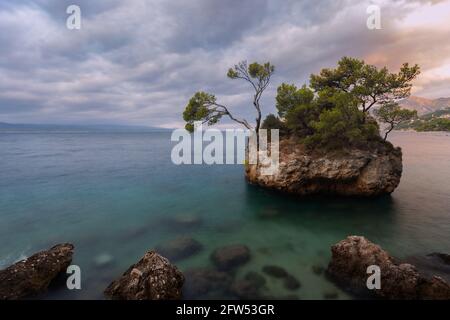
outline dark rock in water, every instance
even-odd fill
[[[156,247],[156,251],[171,260],[175,261],[183,259],[193,255],[200,251],[203,247],[201,243],[194,239],[190,237],[183,236],[163,244]]]
[[[273,265],[267,265],[262,268],[262,270],[263,272],[273,277],[278,278],[284,278],[288,276],[288,274],[286,270],[281,267]]]
[[[248,300],[253,299],[264,299],[264,295],[262,290],[266,282],[265,278],[256,272],[250,270],[243,279],[236,279],[231,286],[231,290],[234,295],[240,299],[244,299]]]
[[[133,265],[117,280],[111,283],[104,292],[107,297],[117,300],[172,300],[181,298],[181,291],[184,281],[184,277],[180,271],[165,258],[154,251],[148,251],[139,262]]]
[[[333,291],[328,291],[330,292],[326,292],[323,294],[323,298],[329,300],[334,299],[338,299],[339,295],[337,292]]]
[[[249,271],[245,276],[244,279],[249,281],[259,288],[259,287],[263,287],[266,283],[266,279],[261,275],[257,272],[253,271]]]
[[[428,278],[432,278],[434,276],[438,276],[445,280],[448,283],[450,283],[450,264],[446,263],[445,254],[433,253],[425,256],[421,255],[413,256],[405,258],[405,262],[409,263],[415,266],[419,273],[423,276]]]
[[[368,293],[366,283],[368,276],[367,271],[367,267],[371,265],[376,265],[380,267],[381,273],[381,289],[377,290],[369,290],[379,297],[390,299],[450,299],[450,285],[440,277],[434,276],[431,279],[420,274],[414,266],[410,264],[397,262],[385,251],[378,246],[372,243],[363,237],[353,236],[349,236],[332,247],[332,258],[327,270],[328,274],[338,283],[358,293]]]
[[[442,260],[442,262],[450,266],[450,256],[449,254],[439,253],[435,253],[437,252],[427,255],[431,257],[436,257]]]
[[[322,266],[314,265],[313,265],[311,269],[312,269],[313,273],[317,275],[321,275],[324,271],[324,268]]]
[[[231,287],[231,291],[234,295],[240,299],[248,300],[257,299],[263,299],[263,297],[260,292],[260,288],[259,288],[251,281],[244,279],[240,279],[234,281]]]
[[[204,299],[221,298],[228,293],[231,285],[232,279],[229,274],[210,268],[195,268],[191,269],[188,269],[184,274],[186,280],[183,289],[183,298],[188,299],[197,299],[202,298]]]
[[[301,196],[321,194],[348,196],[376,196],[392,193],[399,184],[402,172],[402,153],[400,148],[393,148],[391,144],[381,143],[366,150],[353,148],[349,148],[340,154],[334,153],[327,153],[311,152],[295,139],[285,139],[280,139],[279,150],[279,164],[278,171],[269,175],[263,173],[267,164],[262,163],[246,165],[246,178],[249,183],[259,185],[263,187]]]
[[[74,246],[67,243],[57,245],[48,250],[42,251],[35,254],[28,258],[18,262],[11,266],[5,269],[0,271],[0,300],[12,300],[24,298],[42,293],[46,291],[52,281],[61,273],[66,272],[67,267],[71,264],[73,254]]]
[[[248,247],[244,245],[231,245],[223,247],[217,249],[212,253],[211,258],[214,263],[218,269],[223,270],[231,270],[235,268],[244,264],[250,260],[250,251]]]
[[[289,275],[288,276],[284,278],[284,287],[289,290],[296,290],[300,288],[301,286],[301,282],[294,277],[295,276]]]

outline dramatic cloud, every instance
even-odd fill
[[[250,101],[247,84],[227,79],[225,75],[228,68],[243,59],[273,62],[277,66],[276,75],[263,102],[266,113],[273,110],[276,87],[282,82],[306,83],[310,74],[324,67],[331,67],[344,55],[355,56],[380,66],[386,65],[393,70],[398,69],[402,62],[418,63],[424,71],[415,84],[414,94],[432,98],[450,95],[450,24],[450,1],[373,1],[327,0],[313,1],[239,0],[155,1],[81,0],[73,1],[49,0],[4,2],[0,0],[0,114],[0,121],[15,122],[66,123],[123,123],[170,127],[182,125],[181,113],[189,97],[197,90],[213,91],[220,100],[231,105],[232,109],[251,119],[255,117],[248,105]],[[82,12],[82,30],[67,30],[66,25],[66,7],[71,4],[80,5]],[[367,7],[375,2],[381,6],[382,30],[370,30],[366,27]]]

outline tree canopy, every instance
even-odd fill
[[[386,106],[408,96],[412,86],[411,81],[420,73],[417,65],[410,67],[407,63],[403,64],[398,73],[390,73],[386,67],[380,69],[355,58],[344,57],[338,63],[335,69],[322,69],[318,75],[311,75],[309,86],[304,85],[299,88],[293,84],[282,83],[278,88],[276,99],[276,107],[280,118],[284,126],[293,134],[300,138],[306,145],[315,147],[336,148],[353,145],[361,146],[371,141],[381,140],[378,124],[368,111],[374,106]],[[396,112],[394,119],[396,123],[399,115],[406,116],[406,112]]]

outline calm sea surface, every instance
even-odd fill
[[[311,271],[313,265],[326,267],[330,257],[330,246],[350,234],[366,236],[400,258],[440,251],[450,253],[450,134],[399,132],[392,134],[391,141],[403,149],[404,169],[401,183],[392,196],[374,200],[336,199],[301,200],[246,185],[242,165],[178,166],[171,164],[170,153],[173,146],[169,133],[24,133],[0,134],[0,269],[35,252],[61,242],[72,242],[76,247],[74,262],[82,269],[82,291],[71,291],[60,289],[49,293],[45,298],[78,299],[101,299],[104,288],[151,248],[182,235],[191,236],[203,244],[203,251],[176,263],[181,270],[211,266],[209,256],[215,248],[229,244],[246,244],[252,251],[252,260],[236,273],[238,279],[251,270],[259,272],[263,266],[269,264],[283,267],[303,284],[299,290],[290,291],[283,287],[282,281],[267,276],[266,293],[274,298],[294,294],[303,299],[322,299],[325,293],[337,293],[340,299],[351,298],[322,276]],[[199,222],[191,225],[176,222],[190,219]]]

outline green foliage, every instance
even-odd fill
[[[417,131],[450,131],[450,107],[445,109],[437,110],[437,111],[423,115],[419,118],[411,122],[406,122],[402,123],[397,126],[400,129],[406,129],[411,128]]]
[[[419,121],[414,127],[416,131],[450,131],[450,119],[446,118],[433,118],[433,119],[426,121]]]
[[[380,141],[378,125],[368,112],[373,105],[389,105],[399,99],[410,95],[411,81],[420,73],[417,65],[411,67],[407,64],[403,65],[398,73],[390,73],[386,67],[381,69],[354,58],[344,57],[338,63],[337,67],[333,69],[324,69],[317,75],[310,75],[310,87],[303,86],[299,90],[295,85],[283,83],[277,90],[276,105],[280,117],[284,121],[289,132],[297,136],[310,147],[333,148],[338,148],[346,146],[361,146],[372,141]],[[396,113],[396,117],[405,117],[410,116],[402,112]]]
[[[311,86],[317,93],[325,89],[340,92],[345,92],[350,94],[357,99],[359,108],[366,114],[370,108],[376,104],[382,104],[409,97],[412,85],[411,81],[419,75],[420,69],[418,65],[410,67],[408,63],[403,64],[398,73],[390,73],[386,67],[379,69],[374,66],[366,64],[364,61],[354,58],[344,57],[338,63],[337,69],[322,69],[319,75],[311,75],[310,82]]]
[[[389,102],[384,104],[379,108],[375,110],[375,116],[382,122],[389,125],[388,129],[385,134],[385,141],[389,133],[397,126],[404,122],[417,118],[417,110],[412,110],[402,109],[397,103],[393,102]]]
[[[264,120],[261,127],[263,129],[271,130],[272,129],[278,129],[281,136],[289,132],[288,131],[288,130],[285,123],[278,118],[278,117],[273,114],[269,114]]]
[[[247,66],[247,61],[243,61],[228,70],[227,76],[232,79],[236,79],[241,78],[247,80],[247,78],[257,79],[261,81],[270,77],[273,73],[275,69],[273,65],[268,62],[261,64],[254,62]]]
[[[326,109],[321,112],[318,120],[310,122],[314,132],[304,138],[305,145],[312,147],[320,147],[328,149],[336,149],[348,146],[364,147],[365,144],[372,140],[377,140],[379,137],[378,125],[373,121],[363,121],[363,116],[362,112],[358,110],[357,104],[349,94],[344,94],[340,93],[333,96],[334,108]]]
[[[216,103],[216,99],[214,95],[208,93],[202,92],[197,92],[189,101],[183,113],[183,118],[186,122],[185,128],[191,133],[194,129],[194,121],[201,121],[206,122],[209,124],[213,124],[218,122],[222,116],[227,113],[210,107]]]
[[[287,113],[295,107],[299,105],[308,105],[313,101],[314,97],[314,92],[305,85],[298,89],[295,85],[291,84],[282,83],[277,90],[276,102],[276,106],[278,113],[281,118],[285,117]]]

